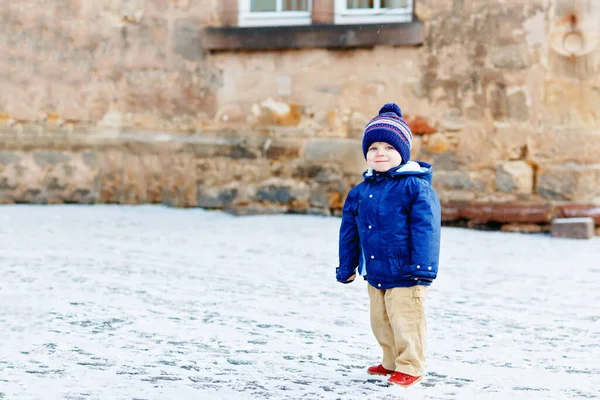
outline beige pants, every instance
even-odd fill
[[[372,330],[383,351],[383,359],[382,364],[384,368],[415,376],[420,376],[424,373],[426,344],[426,320],[424,306],[424,302],[427,292],[427,286],[416,286],[405,288],[396,288],[385,290],[379,290],[368,284],[370,303],[370,317]]]

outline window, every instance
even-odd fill
[[[239,0],[239,26],[272,26],[295,25],[311,25],[311,12],[312,0]]]
[[[337,24],[362,24],[385,23],[392,23],[411,22],[413,18],[413,0],[335,0],[336,9],[334,22]]]

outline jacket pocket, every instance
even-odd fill
[[[388,263],[390,270],[390,276],[397,278],[399,278],[403,276],[404,261],[401,253],[400,249],[394,246],[388,247]]]

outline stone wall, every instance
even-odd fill
[[[359,146],[362,128],[384,102],[395,101],[401,106],[415,134],[413,157],[435,164],[435,186],[446,207],[446,218],[481,222],[484,208],[512,204],[530,211],[532,206],[550,207],[553,216],[563,204],[600,205],[600,48],[571,58],[557,53],[553,32],[570,11],[558,0],[459,1],[417,0],[417,15],[425,23],[426,39],[420,47],[379,46],[360,49],[300,49],[281,51],[207,52],[202,45],[204,26],[218,26],[229,17],[216,0],[197,2],[185,0],[116,0],[105,2],[86,0],[27,1],[4,4],[0,10],[0,41],[8,45],[0,64],[0,202],[93,202],[126,203],[165,202],[174,205],[232,209],[239,213],[280,211],[337,214],[350,187],[358,181],[365,166]],[[479,207],[480,217],[474,218],[471,207]],[[513,217],[514,221],[528,223],[527,218]]]

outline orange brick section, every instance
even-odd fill
[[[221,26],[238,26],[238,0],[220,0],[219,11],[220,16]]]
[[[315,24],[332,24],[334,21],[334,0],[319,0],[313,2],[312,15],[312,22]]]

